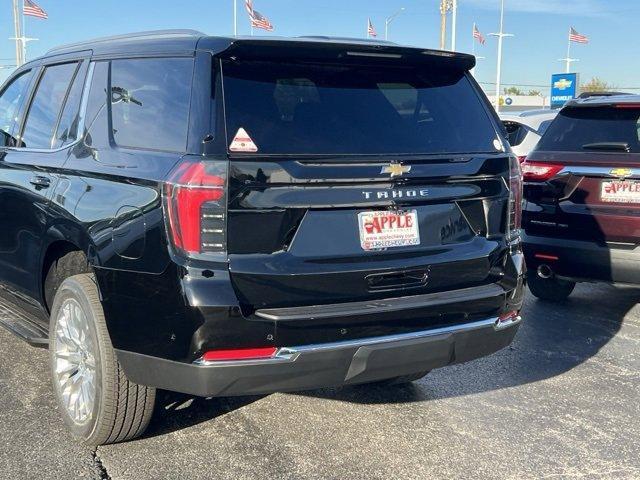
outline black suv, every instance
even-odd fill
[[[0,111],[3,145],[0,149],[0,290],[6,311],[0,322],[30,343],[49,347],[54,389],[61,411],[73,434],[91,444],[117,442],[141,435],[150,420],[156,387],[199,396],[242,395],[391,380],[398,382],[420,378],[431,369],[484,356],[511,343],[520,320],[524,263],[518,234],[521,192],[520,168],[500,129],[499,121],[469,73],[475,62],[472,56],[356,40],[320,38],[269,39],[208,37],[192,31],[163,31],[118,37],[61,47],[18,69],[0,90]]]

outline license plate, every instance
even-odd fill
[[[376,211],[362,212],[358,214],[359,231],[361,247],[365,250],[372,250],[415,245],[420,245],[417,210],[409,210],[407,211]]]
[[[604,202],[627,203],[640,203],[640,182],[624,180],[614,180],[612,181],[602,181],[601,186],[601,200]]]

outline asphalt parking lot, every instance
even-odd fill
[[[196,399],[164,392],[149,432],[140,440],[94,450],[74,443],[63,428],[51,398],[46,351],[31,348],[1,329],[0,341],[0,479],[39,478],[145,479],[344,478],[640,478],[640,307],[640,288],[582,285],[564,306],[545,304],[528,297],[524,311],[525,321],[512,347],[484,359],[436,371],[414,385],[395,387],[364,386],[299,393],[228,399]]]

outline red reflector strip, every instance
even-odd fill
[[[541,254],[538,253],[534,254],[535,259],[536,258],[546,260],[552,260],[554,261],[559,260],[559,257],[555,255],[545,254]]]
[[[515,311],[510,311],[503,314],[499,316],[498,321],[499,323],[502,322],[512,321],[518,317],[518,312],[514,310]]]
[[[640,109],[640,103],[623,103],[621,104],[616,104],[615,103],[614,108],[623,109]]]
[[[262,347],[260,348],[230,349],[224,350],[214,350],[205,352],[201,358],[205,362],[219,361],[240,360],[261,359],[274,357],[277,351],[277,347]]]

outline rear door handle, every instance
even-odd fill
[[[49,178],[47,177],[36,175],[30,179],[30,183],[36,187],[37,188],[45,188],[49,187],[51,182]]]

